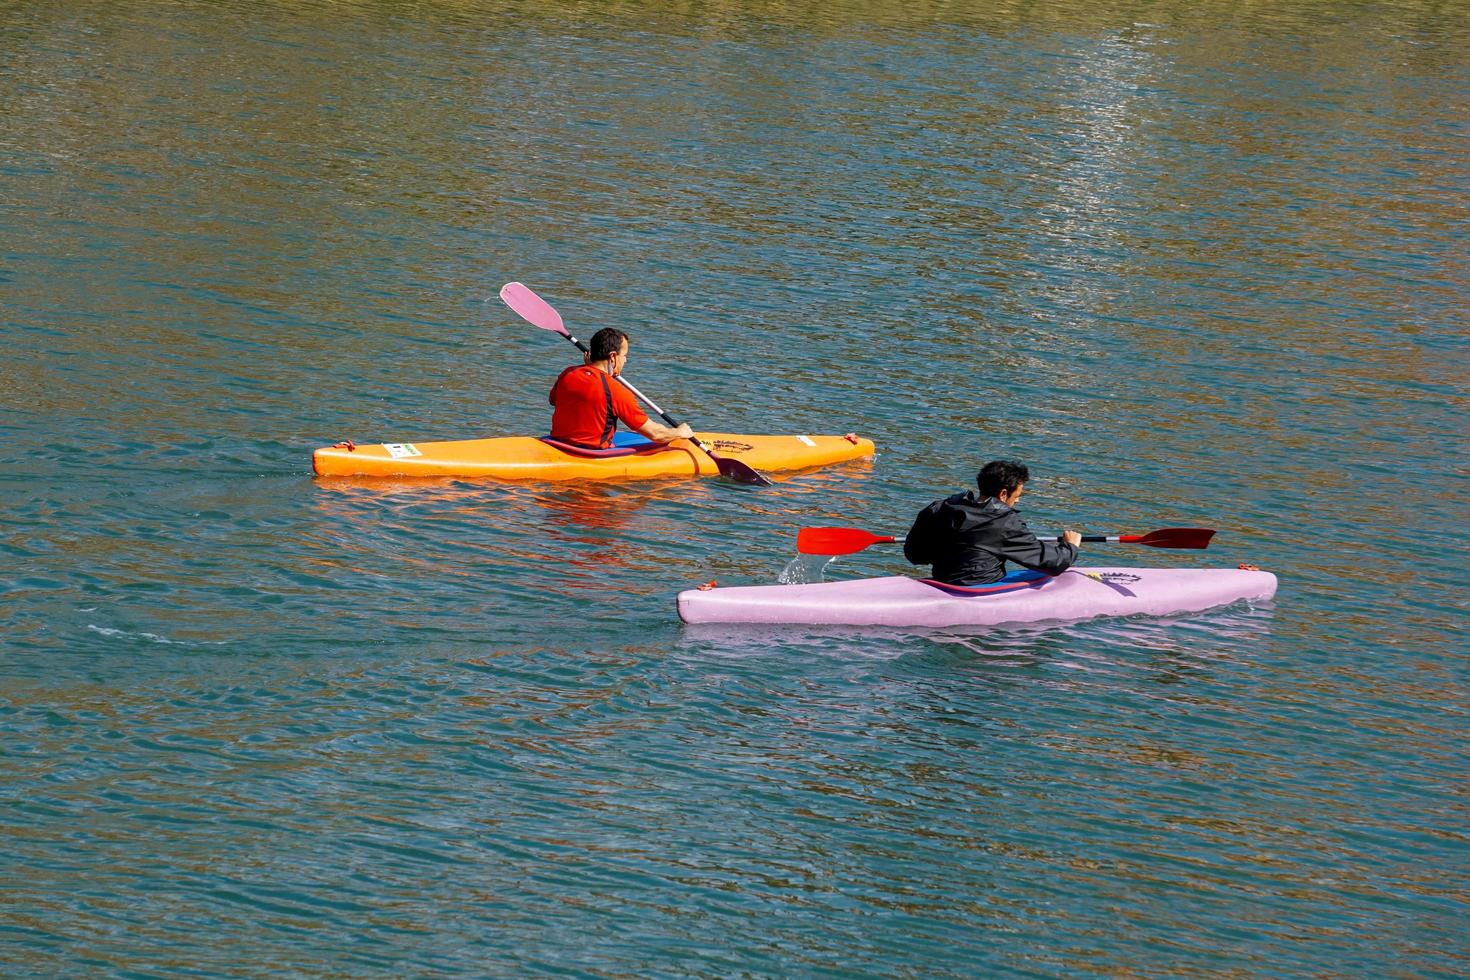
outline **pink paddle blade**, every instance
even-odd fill
[[[561,317],[554,308],[522,283],[512,282],[503,286],[499,294],[501,299],[517,314],[535,326],[568,336]]]

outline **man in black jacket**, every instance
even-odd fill
[[[919,513],[905,539],[904,555],[913,564],[931,564],[933,579],[949,584],[967,586],[991,584],[1004,577],[1006,560],[1051,575],[1059,574],[1075,562],[1081,542],[1080,532],[1068,529],[1056,543],[1040,541],[1028,528],[1014,507],[1029,479],[1029,469],[1021,463],[999,460],[986,463],[977,476],[978,491],[967,491],[933,503]]]

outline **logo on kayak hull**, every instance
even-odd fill
[[[743,443],[731,440],[715,440],[713,444],[714,448],[721,452],[736,454],[747,452],[754,448],[752,444]]]

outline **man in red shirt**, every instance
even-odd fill
[[[626,365],[629,347],[627,334],[614,328],[603,328],[592,337],[584,364],[571,366],[562,372],[551,389],[548,402],[554,407],[550,438],[596,450],[611,447],[618,420],[654,442],[665,443],[679,438],[692,439],[695,432],[686,424],[671,428],[649,418],[626,387],[615,380]]]

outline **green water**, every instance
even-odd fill
[[[0,6],[0,964],[7,976],[1464,976],[1466,914],[1466,476],[1470,10],[1428,3],[877,5],[873,4],[10,3]],[[673,596],[693,584],[774,582],[804,525],[845,524],[890,534],[997,455],[1029,461],[1031,525],[1112,533],[1191,524],[1220,530],[1208,553],[1088,551],[1098,564],[1264,566],[1282,581],[1277,601],[1176,618],[967,633],[681,627]],[[876,460],[796,476],[761,492],[717,481],[568,486],[312,479],[310,450],[337,441],[420,441],[545,431],[547,388],[572,352],[493,299],[510,279],[535,287],[581,336],[613,323],[633,334],[635,383],[681,417],[728,432],[860,432],[879,443]],[[877,548],[827,569],[838,578],[909,570]]]

